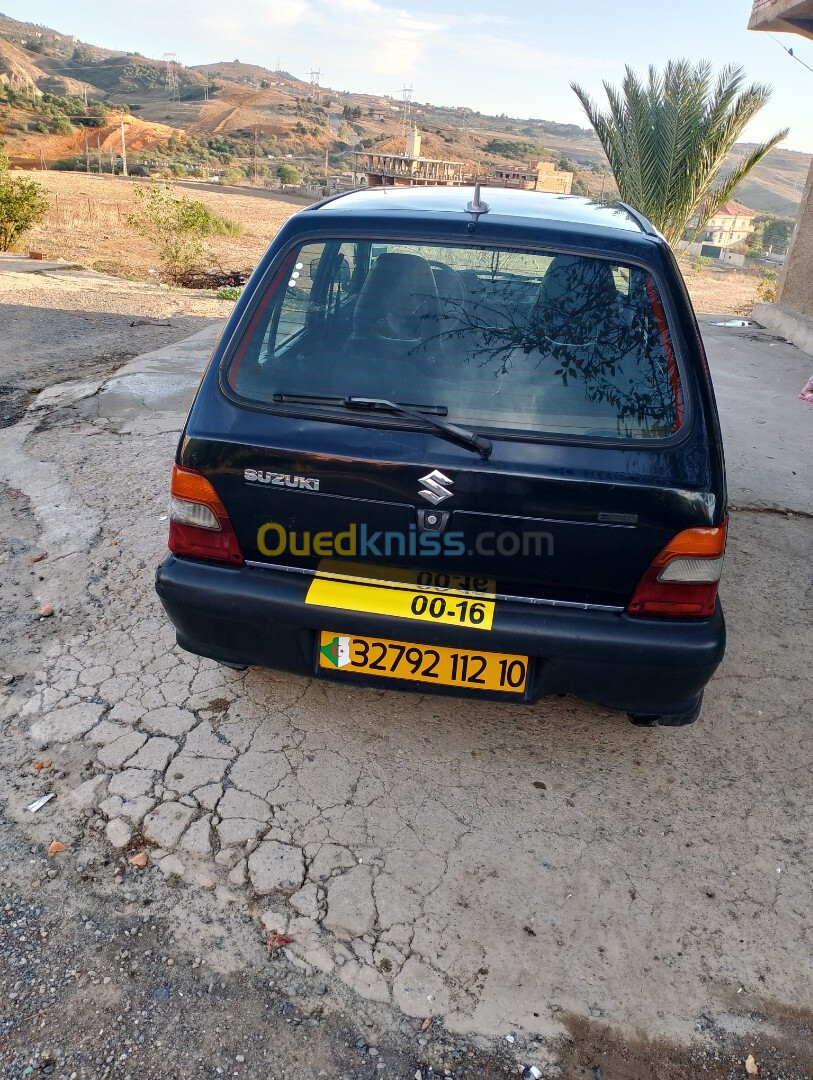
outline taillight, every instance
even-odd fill
[[[225,508],[211,484],[202,474],[176,465],[173,469],[171,485],[169,549],[174,555],[188,556],[221,562],[242,564],[244,560],[238,540]]]
[[[627,607],[627,613],[635,615],[705,617],[711,615],[715,608],[726,540],[726,522],[719,526],[691,528],[679,533],[659,554],[639,582]]]

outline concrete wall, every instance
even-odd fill
[[[797,33],[813,39],[813,0],[754,0],[753,6],[748,28],[754,30]]]
[[[769,303],[761,302],[754,305],[752,316],[756,322],[792,343],[805,352],[813,355],[813,319],[805,316],[781,303]]]
[[[809,317],[813,317],[813,161],[809,171],[803,198],[800,205],[796,228],[789,249],[780,285],[778,300],[784,305],[795,309]]]

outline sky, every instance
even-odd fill
[[[620,84],[626,63],[638,70],[675,58],[708,59],[717,67],[733,62],[744,67],[748,80],[773,85],[773,97],[742,137],[759,142],[785,126],[791,129],[783,147],[813,153],[813,73],[791,58],[768,34],[747,31],[751,0],[682,0],[674,5],[630,0],[511,0],[510,4],[479,0],[249,0],[231,4],[201,0],[143,0],[128,5],[90,0],[2,0],[2,11],[11,17],[43,24],[93,44],[159,58],[172,51],[186,65],[235,60],[286,70],[305,79],[311,70],[321,70],[321,85],[332,89],[396,95],[404,85],[412,85],[415,101],[466,106],[482,112],[589,125],[569,85],[574,80],[603,102],[602,81]],[[813,69],[813,40],[785,33],[778,38]]]

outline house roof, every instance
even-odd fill
[[[737,217],[743,216],[752,218],[756,216],[756,212],[751,210],[743,204],[735,200],[731,199],[721,206],[716,212],[714,216],[723,215]]]

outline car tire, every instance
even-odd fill
[[[628,718],[634,725],[647,727],[656,726],[664,726],[668,727],[683,726],[694,723],[697,719],[701,711],[703,700],[703,692],[700,693],[694,706],[689,711],[681,713],[653,714],[628,713]]]
[[[243,671],[247,670],[248,665],[234,663],[222,661],[217,661],[218,665],[237,671]]]

